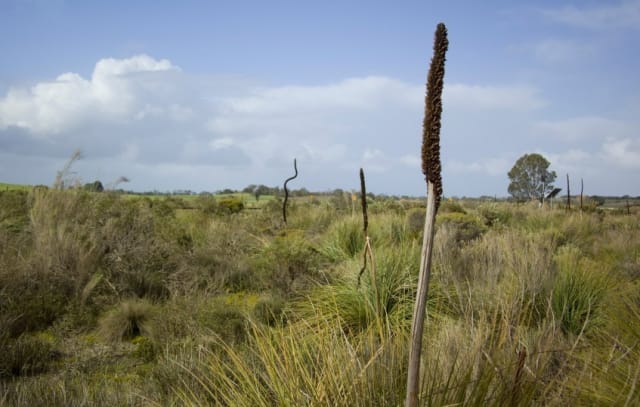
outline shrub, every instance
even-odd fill
[[[458,212],[445,212],[437,216],[437,221],[440,226],[447,225],[455,230],[455,240],[458,242],[468,242],[481,236],[485,232],[486,228],[478,218],[469,214]]]
[[[314,277],[316,273],[319,260],[316,251],[314,251],[302,232],[298,231],[288,231],[285,235],[278,236],[264,246],[262,250],[254,259],[254,266],[267,288],[278,290],[282,293],[290,293],[294,287],[294,283],[303,286],[306,279]]]
[[[201,195],[196,198],[195,203],[196,207],[204,213],[209,215],[217,213],[219,209],[217,201],[213,195]]]
[[[6,191],[0,191],[0,229],[4,229],[13,233],[24,231],[29,222],[28,209],[28,192],[24,190],[10,190]]]
[[[253,308],[253,315],[256,320],[264,324],[271,326],[276,326],[285,322],[286,318],[284,314],[285,301],[279,295],[268,295],[260,298]]]
[[[203,328],[211,330],[219,336],[224,342],[231,343],[236,343],[243,342],[247,337],[247,328],[245,315],[243,311],[238,305],[218,300],[209,303],[208,307],[201,310],[197,316],[197,321]]]
[[[51,362],[57,358],[58,354],[55,350],[53,338],[44,333],[23,335],[15,339],[9,339],[6,335],[0,334],[0,363],[0,379],[10,377],[38,374],[47,371]]]
[[[501,208],[495,204],[486,204],[482,205],[478,208],[478,212],[484,221],[484,224],[489,227],[504,226],[508,224],[512,217],[512,213],[505,208]]]
[[[465,214],[467,213],[460,203],[455,201],[456,200],[449,198],[451,199],[446,199],[442,201],[439,208],[438,213],[456,213]]]
[[[425,221],[426,213],[424,208],[414,208],[409,211],[407,215],[407,224],[408,230],[411,235],[415,237],[419,237],[423,233]]]
[[[233,197],[226,197],[221,199],[218,203],[218,213],[225,214],[233,214],[241,212],[244,208],[244,203],[241,198]]]

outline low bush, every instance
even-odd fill
[[[14,339],[0,333],[0,368],[0,379],[21,376],[37,374],[47,371],[51,362],[55,360],[59,355],[55,348],[54,339],[49,335],[45,333],[31,334],[26,334]]]
[[[455,240],[461,243],[468,242],[481,236],[486,230],[486,228],[480,219],[473,215],[459,212],[445,212],[437,216],[437,225],[446,225],[453,228],[455,232]]]

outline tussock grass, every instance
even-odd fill
[[[163,205],[161,200],[125,199],[109,193],[37,188],[12,197],[0,195],[0,365],[0,405],[226,405],[401,405],[404,395],[409,317],[417,280],[420,232],[411,230],[409,206],[386,198],[372,200],[369,232],[375,261],[375,275],[368,269],[357,286],[364,245],[361,219],[326,203],[292,205],[287,232],[280,227],[280,205],[231,215],[181,208],[177,202]],[[640,264],[640,219],[637,214],[569,213],[500,203],[465,205],[460,208],[483,232],[471,239],[458,239],[460,223],[445,222],[438,226],[434,246],[433,270],[423,343],[421,402],[425,405],[630,405],[638,404],[638,323]],[[461,214],[456,202],[442,201],[452,214]]]

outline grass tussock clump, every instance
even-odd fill
[[[140,336],[153,336],[154,330],[154,318],[157,312],[154,306],[150,302],[143,300],[126,300],[110,311],[100,320],[99,329],[99,333],[100,337],[109,342],[118,342],[124,340],[130,340]]]
[[[557,275],[551,302],[553,310],[564,333],[574,335],[589,334],[603,323],[603,313],[602,309],[605,305],[607,293],[612,292],[615,286],[615,282],[603,267],[597,263],[583,257],[577,248],[570,246],[564,246],[559,251],[555,259],[557,270]]]
[[[341,209],[331,206],[331,197],[291,198],[286,229],[281,222],[281,203],[275,199],[231,215],[206,208],[206,199],[137,197],[75,189],[38,188],[0,197],[0,405],[83,405],[401,405],[406,384],[409,327],[417,281],[425,202],[380,196],[369,199],[369,239],[371,255],[361,276],[365,238],[358,202],[341,192]],[[638,325],[640,262],[640,231],[638,213],[586,212],[581,213],[500,202],[443,201],[433,248],[433,265],[426,311],[419,394],[422,405],[638,405]]]

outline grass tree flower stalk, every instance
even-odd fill
[[[415,407],[418,403],[418,394],[420,386],[420,365],[424,320],[429,283],[434,232],[435,220],[443,190],[442,185],[440,151],[440,136],[442,105],[442,94],[444,79],[446,52],[448,48],[447,29],[443,23],[439,23],[435,32],[434,47],[434,52],[427,79],[425,103],[425,115],[423,125],[422,168],[427,184],[427,205],[417,293],[413,312],[405,405],[407,407]]]

